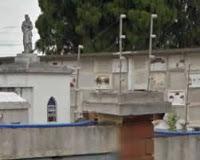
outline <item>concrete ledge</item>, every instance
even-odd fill
[[[155,155],[154,153],[155,160],[199,160],[200,154],[200,145],[199,136],[181,136],[177,137],[178,136],[174,137],[156,138],[154,143],[155,145]]]
[[[0,111],[3,110],[9,110],[22,109],[26,109],[30,108],[30,104],[27,102],[0,102]]]
[[[141,115],[158,114],[162,113],[166,113],[170,111],[170,104],[166,102],[160,103],[159,102],[142,104],[136,103],[125,104],[109,103],[101,103],[101,104],[93,102],[84,102],[84,110],[88,112],[94,112],[98,113],[114,115],[121,116],[129,116],[134,115],[132,116]]]
[[[133,116],[140,115],[144,115],[165,113],[171,111],[171,105],[169,102],[165,102],[164,99],[163,93],[157,92],[137,91],[133,92],[130,92],[124,93],[119,96],[117,93],[110,93],[106,92],[102,93],[91,93],[91,96],[87,97],[89,98],[83,102],[83,110],[86,112],[94,112],[98,113],[114,115],[123,116],[128,116],[135,115]]]
[[[40,62],[40,56],[39,58],[36,54],[30,53],[23,53],[21,54],[17,54],[17,56],[15,58],[15,62],[18,63],[26,63],[30,64],[31,63],[35,63]]]
[[[68,127],[46,128],[19,128],[15,129],[3,128],[0,129],[0,159],[7,159],[5,160],[13,159],[34,158],[57,157],[55,156],[63,157],[79,155],[101,154],[108,153],[112,153],[118,151],[118,128],[113,126],[90,126],[86,127]]]

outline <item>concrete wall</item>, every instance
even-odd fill
[[[191,64],[191,73],[200,73],[200,62],[200,54],[196,53],[197,54],[183,53],[184,54],[164,55],[161,57],[165,60],[166,66],[167,67],[161,69],[161,68],[158,63],[153,63],[154,67],[151,71],[151,77],[152,75],[151,84],[151,88],[154,90],[159,90],[164,92],[165,93],[165,97],[167,100],[167,94],[172,90],[183,91],[185,92],[187,84],[187,75],[188,65]],[[200,110],[200,100],[199,98],[200,88],[189,88],[189,104],[190,104],[189,108],[189,113],[188,113],[190,121],[200,121],[199,114],[198,114]],[[184,103],[183,105],[173,106],[173,108],[181,118],[185,117],[185,109]],[[185,98],[186,100],[186,94],[185,96],[184,100]]]
[[[151,75],[150,86],[151,90],[156,90],[165,92],[165,97],[167,100],[167,95],[170,90],[181,90],[185,91],[186,87],[186,76],[185,69],[188,69],[188,64],[191,64],[191,73],[195,73],[200,74],[200,53],[190,53],[184,50],[178,53],[173,53],[173,50],[169,53],[162,53],[155,55],[163,60],[162,62],[156,62],[151,64]],[[116,56],[101,56],[103,57],[95,56],[84,56],[81,60],[80,86],[81,89],[94,89],[98,88],[95,82],[96,76],[100,74],[105,74],[110,75],[111,79],[111,89],[118,90],[119,84],[119,73],[116,72],[117,68],[116,62],[117,58]],[[147,89],[148,69],[148,55],[142,54],[133,54],[128,55],[124,61],[125,66],[127,67],[127,71],[123,72],[123,86],[122,84],[124,90],[143,90]],[[194,88],[189,88],[189,101],[192,107],[191,107],[189,115],[190,115],[190,120],[193,121],[200,120],[197,116],[196,112],[200,112],[200,97],[199,99],[200,91],[200,87]],[[72,65],[73,68],[77,65],[75,60],[66,60],[57,60],[58,64]],[[184,105],[180,106],[173,108],[179,110],[176,110],[178,114],[182,119],[184,116]],[[55,61],[50,61],[47,63],[52,63]]]
[[[186,70],[188,70],[188,65],[191,64],[191,73],[195,73],[200,74],[200,53],[194,53],[192,54],[185,52],[177,54],[157,54],[156,56],[161,58],[165,61],[161,62],[156,62],[151,64],[151,75],[150,88],[153,90],[163,91],[165,94],[165,98],[167,101],[167,95],[170,90],[181,90],[185,91],[186,87]],[[134,55],[128,57],[129,59],[129,72],[128,76],[129,84],[129,89],[135,90],[136,89],[146,89],[147,83],[147,79],[148,71],[147,73],[148,55]],[[191,121],[200,121],[198,114],[200,110],[200,97],[199,99],[200,91],[200,87],[192,88],[192,86],[189,90],[189,100],[190,104],[189,117]],[[181,118],[184,118],[184,104],[179,106],[174,106],[174,109],[178,114]]]
[[[114,153],[115,154],[111,153],[107,153],[105,154],[101,154],[85,155],[74,156],[64,157],[59,157],[45,158],[41,158],[27,159],[30,160],[119,160],[119,159],[118,155]]]
[[[134,90],[146,90],[147,88],[148,72],[148,60],[146,56],[137,56],[133,57],[130,57],[131,60],[132,58],[132,70],[130,70],[128,71],[132,73],[130,78],[129,79],[131,82],[132,80],[132,88],[129,89]]]
[[[0,114],[2,115],[2,118],[0,118],[0,124],[11,123],[28,123],[28,109],[11,109],[7,110],[0,110]]]
[[[177,137],[159,138],[155,138],[155,160],[199,160],[200,154],[200,137],[198,136],[180,136],[182,137]]]
[[[54,160],[118,160],[119,142],[119,131],[118,127],[112,126],[90,126],[86,127],[75,127],[37,128],[9,128],[0,128],[0,159],[21,159]],[[167,137],[154,138],[154,156],[155,160],[199,160],[200,154],[200,140],[199,136],[185,136]],[[145,148],[152,153],[153,152],[152,148],[153,144],[151,144],[149,149]],[[141,135],[146,135],[147,131],[143,132],[137,132]],[[132,141],[137,147],[138,139]],[[143,150],[145,149],[141,148]]]
[[[57,122],[63,123],[70,122],[70,86],[69,86],[71,79],[69,75],[47,74],[1,74],[0,77],[0,87],[15,87],[22,88],[22,94],[21,96],[27,100],[31,105],[30,109],[29,110],[29,122],[32,123],[47,123],[47,104],[50,98],[50,97],[54,97],[57,103]]]
[[[92,126],[88,127],[67,127],[45,128],[22,128],[12,129],[0,128],[0,159],[12,159],[35,158],[37,159],[42,158],[59,157],[70,157],[65,159],[68,160],[75,160],[78,158],[75,156],[85,156],[100,155],[105,155],[101,157],[99,156],[99,160],[103,160],[102,157],[105,158],[107,154],[116,153],[118,149],[118,128],[111,126]],[[73,156],[77,158],[69,158]]]
[[[200,74],[200,53],[195,53],[191,54],[186,52],[179,54],[160,54],[162,55],[157,54],[156,56],[162,58],[163,62],[156,62],[151,64],[151,75],[150,86],[151,90],[155,90],[164,92],[165,98],[168,101],[168,92],[175,90],[180,91],[184,91],[185,93],[186,87],[188,65],[191,64],[191,69],[190,73]],[[147,74],[148,76],[147,68],[148,60],[147,55],[134,55],[129,57],[129,62],[132,64],[129,64],[130,68],[129,73],[129,78],[131,86],[130,88],[134,90],[137,89],[146,89],[147,83]],[[189,113],[189,117],[190,121],[200,121],[199,115],[200,109],[200,97],[199,99],[200,91],[200,87],[193,87],[195,88],[189,87],[189,102],[190,106]],[[174,109],[181,118],[185,117],[185,108],[184,104],[177,106],[173,106]],[[186,99],[186,96],[183,98]]]
[[[80,73],[79,84],[80,88],[85,89],[97,89],[100,87],[96,84],[95,80],[97,76],[108,76],[110,79],[110,84],[105,88],[117,90],[119,85],[119,62],[117,57],[113,58],[112,56],[106,56],[108,57],[101,56],[103,57],[85,57],[81,58],[80,63]],[[128,77],[127,79],[128,71],[128,60],[123,58],[122,63],[122,70],[123,74],[122,76],[123,80],[122,83],[122,88],[125,90],[129,89],[128,88]],[[76,60],[72,60],[68,59],[70,60],[65,60],[59,61],[61,60],[54,61],[50,61],[47,63],[51,64],[55,64],[55,61],[57,65],[66,65],[75,69],[77,64]]]

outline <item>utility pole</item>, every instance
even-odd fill
[[[148,92],[150,90],[150,86],[151,74],[150,76],[151,68],[151,61],[154,57],[152,54],[152,39],[157,37],[155,36],[157,35],[153,34],[153,20],[157,18],[158,17],[157,14],[151,14],[150,26],[150,30],[149,43],[149,52],[148,67],[148,77],[147,88]]]
[[[123,19],[127,17],[126,16],[125,14],[121,14],[120,16],[119,29],[119,95],[121,95],[122,91],[122,48],[123,50],[122,44],[122,40],[126,38],[125,34],[124,36],[123,33]]]

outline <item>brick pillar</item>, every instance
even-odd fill
[[[149,116],[140,116],[128,117],[124,117],[124,121],[123,124],[120,129],[120,160],[153,160],[154,149],[153,134],[153,127],[152,123],[153,115]]]

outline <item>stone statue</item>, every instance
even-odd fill
[[[23,41],[24,49],[23,53],[31,53],[33,52],[32,47],[32,32],[33,26],[31,21],[28,15],[26,13],[25,18],[25,20],[23,22],[21,27],[23,34]]]

